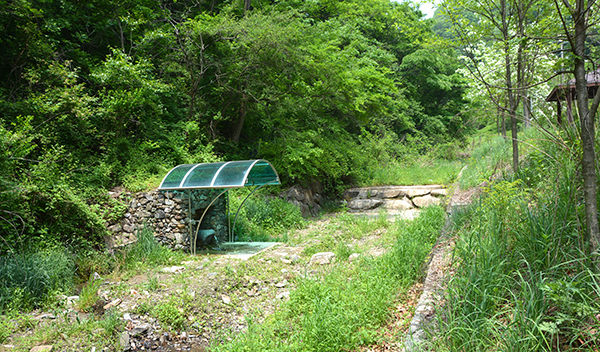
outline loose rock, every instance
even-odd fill
[[[222,295],[222,300],[224,304],[229,305],[231,303],[231,299],[230,297],[226,295]]]
[[[151,327],[151,325],[147,323],[142,323],[142,324],[135,326],[131,331],[132,336],[137,336],[146,333]]]
[[[314,254],[311,258],[309,263],[313,264],[326,265],[331,263],[334,259],[335,257],[335,253],[331,252],[322,252]]]
[[[166,267],[161,270],[162,272],[169,273],[182,273],[185,269],[185,267],[181,266],[173,266],[171,267]]]
[[[119,346],[120,346],[122,351],[129,351],[131,347],[130,344],[130,338],[128,333],[126,332],[124,332],[120,335],[119,340]]]
[[[360,254],[358,253],[353,253],[349,256],[348,260],[349,262],[353,262],[360,257]]]
[[[285,300],[289,299],[290,293],[289,291],[286,291],[279,293],[276,295],[276,299]]]

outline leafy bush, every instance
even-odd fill
[[[154,306],[151,310],[151,314],[157,317],[160,322],[169,326],[176,330],[181,330],[185,328],[187,324],[186,305],[181,298],[175,297],[171,297],[168,301],[160,303]]]
[[[75,256],[75,262],[76,266],[75,279],[85,283],[94,273],[102,274],[101,275],[110,273],[114,270],[117,264],[113,255],[107,251],[89,250],[80,250]]]

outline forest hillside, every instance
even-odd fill
[[[380,0],[358,1],[192,1],[126,1],[96,0],[87,2],[8,1],[0,9],[0,207],[4,215],[0,225],[0,250],[5,253],[15,243],[42,248],[60,242],[75,246],[93,247],[105,233],[105,222],[118,214],[123,206],[107,195],[116,186],[135,191],[156,187],[166,172],[178,164],[263,158],[274,164],[286,186],[318,184],[327,195],[338,195],[345,187],[369,182],[374,170],[388,164],[410,160],[415,156],[460,141],[479,124],[470,122],[464,99],[466,83],[454,50],[438,43],[430,19],[425,19],[415,3]]]

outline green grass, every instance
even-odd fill
[[[235,224],[235,234],[239,241],[260,241],[264,242],[277,241],[284,241],[288,231],[305,227],[306,223],[299,208],[295,205],[291,204],[284,200],[259,191],[248,198],[240,210],[239,215]],[[239,189],[230,191],[230,207],[231,211],[237,211],[243,201],[250,193],[251,189]],[[231,212],[231,225],[232,227],[236,214]]]
[[[461,189],[466,189],[474,187],[485,181],[490,180],[495,175],[501,175],[507,168],[510,164],[511,152],[511,145],[510,141],[506,140],[499,136],[486,139],[472,150],[470,156],[466,162],[467,167],[463,171],[459,180],[459,185]]]
[[[90,279],[82,288],[79,294],[79,299],[75,302],[78,310],[82,312],[90,312],[98,300],[98,290],[103,281],[90,277]]]
[[[440,233],[445,218],[443,209],[436,207],[426,209],[419,218],[411,222],[398,221],[393,225],[378,219],[374,220],[352,220],[343,218],[326,229],[334,240],[330,242],[330,247],[333,251],[338,246],[345,246],[344,241],[353,236],[352,232],[339,233],[338,228],[350,224],[350,228],[367,230],[388,227],[395,238],[391,250],[379,257],[362,256],[358,263],[354,265],[343,261],[332,267],[330,271],[318,277],[301,279],[298,283],[297,289],[291,292],[290,300],[264,321],[258,319],[248,318],[248,331],[234,339],[232,343],[213,347],[213,351],[347,351],[375,341],[377,329],[388,319],[388,309],[399,293],[408,289],[422,274],[422,265],[436,239]],[[346,254],[347,249],[338,249],[342,254]]]
[[[175,263],[181,261],[186,255],[179,251],[174,251],[167,247],[161,246],[157,241],[154,235],[153,230],[149,227],[144,227],[137,235],[137,241],[128,248],[119,253],[117,259],[121,264],[122,268],[127,271],[137,270]]]
[[[150,310],[150,314],[155,317],[163,324],[177,330],[183,330],[187,325],[186,309],[189,305],[180,297],[172,297],[167,301],[158,303]]]
[[[427,160],[423,159],[409,164],[397,163],[391,163],[375,170],[371,179],[365,186],[400,185],[419,185],[440,184],[445,185],[453,183],[465,162],[461,160]]]
[[[74,266],[73,261],[66,251],[59,249],[53,249],[34,253],[10,254],[0,257],[0,311],[11,310],[24,310],[41,307],[54,295],[69,292],[74,288],[73,277]]]
[[[441,351],[578,351],[597,349],[600,345],[595,332],[600,328],[600,321],[596,316],[600,310],[600,278],[587,253],[587,245],[581,225],[586,222],[578,202],[581,197],[577,173],[577,155],[572,154],[571,141],[555,139],[550,143],[538,141],[522,164],[520,174],[506,174],[504,178],[490,183],[480,200],[468,208],[454,213],[452,221],[457,237],[455,251],[456,273],[449,286],[444,305],[438,313],[438,331],[432,331],[433,341],[430,350]],[[487,167],[503,161],[493,156]],[[500,154],[502,141],[493,142]]]

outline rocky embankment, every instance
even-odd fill
[[[344,198],[347,203],[348,211],[352,213],[365,214],[369,214],[378,213],[383,210],[387,212],[389,216],[400,216],[411,218],[417,213],[419,209],[431,205],[438,205],[444,203],[444,197],[448,194],[448,190],[442,186],[438,185],[425,185],[423,186],[383,186],[356,188],[349,189],[344,194]]]

